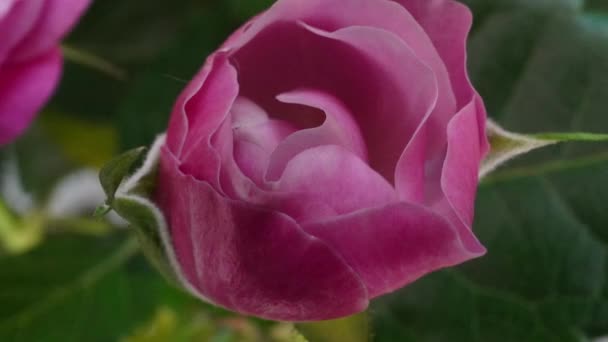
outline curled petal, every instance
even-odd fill
[[[285,121],[265,119],[265,121],[255,124],[238,126],[238,128],[233,128],[234,136],[234,159],[244,173],[253,181],[260,186],[263,186],[265,174],[272,154],[282,140],[297,131],[294,127]]]
[[[267,180],[275,180],[279,178],[287,164],[295,155],[309,148],[325,145],[339,145],[349,150],[362,159],[367,161],[367,150],[360,129],[348,109],[336,98],[323,92],[312,90],[298,90],[287,93],[281,94],[276,98],[285,103],[301,104],[320,109],[326,114],[325,122],[320,126],[298,131],[289,136],[277,146],[270,158],[266,176]]]
[[[320,220],[329,216],[344,214],[361,209],[383,205],[397,201],[397,195],[392,186],[382,177],[358,157],[341,146],[333,145],[328,145],[308,149],[298,155],[289,162],[280,180],[273,184],[274,196],[273,205],[283,212],[287,213],[299,222]]]
[[[200,180],[207,181],[220,191],[219,169],[221,164],[221,160],[217,150],[212,145],[212,138],[224,122],[230,123],[228,116],[231,107],[238,95],[238,85],[236,71],[223,55],[215,55],[208,72],[203,79],[196,80],[201,88],[184,101],[177,109],[177,117],[170,126],[167,134],[168,144],[171,149],[178,148],[180,140],[183,140],[180,157],[182,170]],[[230,141],[219,141],[224,144],[231,143],[233,136],[228,136],[224,139],[222,134],[221,139]],[[192,87],[197,84],[192,82]]]

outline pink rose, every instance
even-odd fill
[[[58,42],[67,33],[89,4],[89,0],[0,0],[0,145],[7,144],[22,134],[45,103],[52,94],[58,82],[62,67],[62,60]]]
[[[468,8],[452,0],[281,0],[238,30],[209,59],[177,100],[161,153],[155,201],[165,216],[178,271],[186,286],[200,298],[235,311],[271,319],[293,321],[330,319],[363,311],[371,299],[400,288],[430,272],[481,256],[486,251],[471,231],[479,165],[488,148],[484,130],[486,115],[482,101],[468,80],[465,64],[465,45],[472,18]]]

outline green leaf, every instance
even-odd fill
[[[149,315],[148,311],[156,305],[154,297],[167,288],[154,274],[133,263],[137,250],[136,242],[121,235],[105,239],[94,239],[66,235],[49,239],[39,248],[23,256],[17,257],[7,257],[0,259],[0,280],[2,284],[0,316],[0,341],[112,341],[129,331],[135,323]]]
[[[146,148],[140,147],[128,151],[116,157],[108,163],[101,169],[99,177],[102,186],[108,198],[107,203],[111,204],[114,198],[116,192],[123,179],[129,175],[138,161],[140,161]]]
[[[470,342],[501,341],[584,341],[608,334],[608,181],[608,144],[604,142],[608,128],[608,95],[608,37],[604,10],[601,2],[565,1],[509,1],[471,0],[477,24],[469,46],[469,67],[473,81],[485,100],[491,115],[502,127],[529,135],[541,132],[565,132],[558,134],[531,135],[535,140],[572,140],[534,151],[514,160],[486,178],[479,189],[473,230],[488,250],[487,255],[459,267],[433,274],[390,296],[378,300],[373,306],[373,333],[377,341],[465,341]],[[583,11],[590,8],[594,10],[593,14]]]
[[[228,341],[256,342],[256,337],[266,335],[261,326],[254,321],[221,312],[192,299],[184,293],[170,286],[151,269],[140,255],[137,243],[133,238],[121,233],[105,238],[94,238],[65,234],[55,235],[36,249],[25,255],[0,258],[0,280],[2,287],[0,294],[0,340],[19,342],[78,342],[82,341],[99,342],[113,341],[134,342],[178,342],[205,341],[227,336],[233,336]]]
[[[166,224],[163,214],[156,206],[150,198],[156,183],[156,172],[160,154],[160,150],[165,140],[164,136],[160,136],[151,147],[141,167],[132,173],[125,170],[131,170],[136,160],[141,159],[142,149],[133,150],[118,157],[101,170],[100,177],[103,184],[104,176],[107,180],[108,185],[103,185],[104,188],[115,189],[108,194],[107,205],[128,221],[135,232],[142,247],[144,253],[164,276],[175,285],[190,289],[180,276],[177,266],[172,264],[172,252]],[[101,206],[96,212],[106,212],[108,208]]]
[[[144,253],[150,261],[161,273],[168,280],[177,286],[181,286],[175,273],[169,261],[168,252],[165,248],[162,238],[159,225],[164,223],[159,223],[159,218],[155,215],[154,208],[131,198],[119,197],[113,201],[113,206],[114,210],[130,223],[137,235],[140,244]]]

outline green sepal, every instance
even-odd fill
[[[499,167],[511,160],[519,156],[544,147],[560,143],[575,142],[601,142],[608,141],[608,134],[597,134],[581,132],[567,132],[563,133],[557,132],[552,132],[536,134],[522,134],[507,131],[491,120],[487,120],[486,131],[491,147],[490,151],[480,166],[480,178],[484,177]]]
[[[122,217],[130,223],[136,235],[144,254],[148,259],[166,279],[175,285],[180,286],[176,274],[171,265],[161,237],[158,225],[158,221],[150,207],[131,199],[119,196],[113,201],[112,206],[115,211]]]
[[[107,213],[108,206],[128,222],[135,233],[144,254],[168,281],[178,286],[186,288],[177,273],[176,266],[171,262],[169,238],[166,234],[166,224],[162,213],[151,200],[155,188],[160,147],[165,142],[162,135],[147,152],[143,165],[141,162],[146,148],[139,148],[128,151],[109,162],[100,172],[100,180],[107,197],[105,205],[99,207],[96,213]],[[134,167],[141,164],[136,171]]]
[[[106,204],[111,206],[114,196],[120,185],[126,177],[130,175],[133,168],[141,159],[144,154],[145,149],[144,147],[140,147],[128,151],[116,157],[106,164],[101,170],[99,176],[100,183],[107,197]]]

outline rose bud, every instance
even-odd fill
[[[1,0],[0,5],[0,146],[10,143],[24,132],[55,90],[61,73],[62,59],[58,43],[72,27],[89,4],[90,0]]]
[[[462,263],[486,252],[471,230],[480,162],[489,149],[485,133],[486,113],[481,99],[468,80],[465,64],[465,45],[472,18],[468,8],[452,0],[281,0],[236,31],[207,61],[176,101],[166,135],[156,142],[142,168],[122,184],[111,203],[113,208],[138,226],[146,246],[156,248],[152,254],[166,262],[156,262],[181,285],[204,301],[245,314],[283,321],[326,320],[364,311],[371,299],[396,290],[433,271]],[[151,180],[155,181],[154,191],[145,191]],[[106,181],[106,188],[113,194],[112,182]]]

